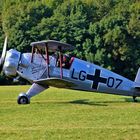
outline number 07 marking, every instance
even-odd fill
[[[117,78],[111,77],[109,77],[107,81],[107,86],[111,88],[113,87],[117,89],[119,87],[123,81],[123,80]]]

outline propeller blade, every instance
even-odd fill
[[[4,62],[6,54],[7,44],[8,37],[6,36],[3,48],[2,54],[0,60],[0,68],[2,69]]]

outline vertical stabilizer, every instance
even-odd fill
[[[140,84],[140,69],[139,67],[137,74],[135,78],[135,82]]]

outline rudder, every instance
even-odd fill
[[[140,69],[139,67],[137,74],[135,78],[135,82],[138,83],[139,83],[140,86]]]

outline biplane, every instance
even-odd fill
[[[75,57],[67,56],[64,61],[65,52],[71,51],[75,48],[72,45],[52,40],[43,41],[35,42],[31,43],[32,49],[31,53],[22,53],[14,49],[10,49],[9,51],[6,51],[7,43],[7,37],[6,37],[0,62],[1,68],[5,75],[11,77],[21,77],[29,81],[32,85],[26,93],[20,93],[17,100],[17,104],[29,104],[32,97],[38,94],[47,89],[51,86],[53,87],[71,89],[78,90],[95,92],[113,94],[117,95],[132,96],[134,101],[138,101],[135,98],[140,96],[140,68],[138,72],[134,82],[122,76],[101,67],[92,63],[81,60]]]

